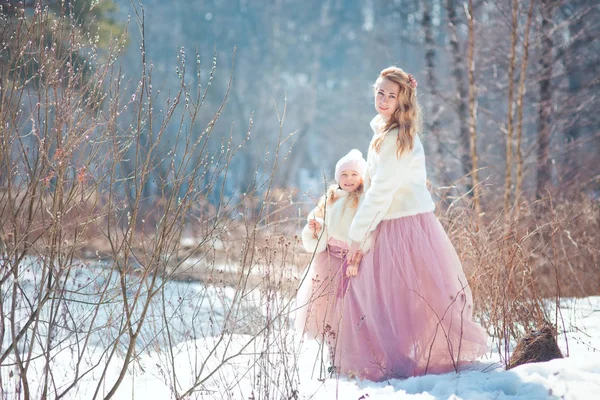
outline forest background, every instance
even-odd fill
[[[232,332],[251,333],[252,344],[291,314],[291,303],[274,303],[273,292],[290,299],[311,256],[302,251],[296,238],[306,215],[332,179],[334,163],[352,147],[367,152],[371,134],[368,123],[374,115],[372,85],[382,67],[397,65],[416,76],[425,123],[423,133],[430,186],[438,205],[436,212],[461,257],[474,293],[479,320],[496,340],[503,363],[509,361],[509,344],[524,331],[550,323],[560,331],[560,317],[547,311],[546,299],[597,295],[600,287],[600,170],[599,155],[600,7],[596,1],[533,0],[529,1],[339,1],[182,1],[68,0],[62,1],[0,0],[0,273],[2,320],[0,365],[17,366],[21,374],[1,374],[3,380],[20,379],[15,385],[26,388],[29,362],[42,360],[43,393],[51,392],[53,354],[64,352],[70,339],[81,345],[79,359],[89,350],[87,338],[107,328],[109,353],[123,366],[115,380],[100,378],[113,395],[136,358],[136,352],[149,348],[153,342],[144,337],[151,309],[169,280],[191,280],[236,293],[218,312],[205,336],[223,338]],[[63,320],[75,306],[69,292],[86,297],[97,315],[111,315],[107,320],[88,319],[80,332]],[[190,387],[171,382],[177,397],[184,397],[212,376],[202,367]],[[240,305],[260,287],[261,312]],[[96,286],[71,286],[83,270],[92,275]],[[162,322],[160,332],[170,344],[180,341]],[[82,377],[76,373],[61,391],[75,388]],[[117,290],[109,303],[116,311],[106,312],[105,296]],[[194,301],[215,298],[203,291]],[[181,322],[193,331],[193,323],[182,318]]]

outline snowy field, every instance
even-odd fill
[[[264,322],[276,320],[276,311],[289,309],[287,301],[274,294],[253,290],[235,290],[231,288],[208,288],[196,283],[166,282],[160,293],[156,293],[148,312],[149,323],[142,327],[134,358],[113,398],[118,399],[175,399],[174,386],[180,395],[195,386],[184,398],[195,399],[274,399],[290,397],[289,387],[299,388],[292,395],[300,399],[498,399],[600,399],[600,297],[562,300],[561,307],[567,335],[559,335],[559,345],[568,358],[520,366],[510,371],[504,371],[497,355],[492,354],[459,374],[432,375],[382,383],[341,379],[319,379],[319,346],[313,342],[301,343],[288,325],[275,323],[264,329]],[[51,334],[54,343],[51,366],[53,393],[63,393],[77,371],[84,371],[77,386],[64,394],[66,399],[104,398],[122,370],[121,360],[127,348],[120,320],[122,303],[116,300],[103,302],[101,307],[87,306],[99,287],[117,281],[115,274],[101,268],[83,268],[70,278],[67,287],[73,288],[72,307],[65,307],[64,323]],[[13,355],[4,361],[0,370],[2,381],[2,399],[21,399],[17,368]],[[18,277],[24,289],[22,296],[34,298],[41,271],[32,262]],[[34,398],[39,398],[44,359],[34,357],[26,373]],[[12,302],[7,284],[1,288],[6,316]],[[26,318],[28,308],[19,305],[20,318]],[[5,333],[2,352],[8,347],[10,335]],[[115,354],[109,363],[107,348],[116,348]],[[91,332],[88,342],[84,342],[84,332]],[[85,327],[109,326],[96,331]],[[130,284],[133,291],[139,282],[132,280]],[[44,324],[38,327],[44,338]],[[99,378],[104,374],[104,383],[98,384]],[[116,291],[111,298],[119,299]]]
[[[432,375],[382,383],[341,379],[328,379],[323,382],[311,376],[319,348],[314,342],[303,345],[297,364],[300,380],[300,399],[413,399],[417,400],[452,399],[502,400],[507,399],[531,400],[540,399],[600,399],[600,297],[564,300],[562,304],[568,326],[567,335],[570,357],[543,363],[522,365],[506,372],[498,364],[497,356],[482,360],[469,371],[464,371],[459,374]],[[131,374],[121,387],[119,399],[131,399],[134,392],[136,399],[172,399],[169,389],[159,378],[157,372],[147,372],[134,378]],[[252,399],[251,379],[241,382],[237,390],[230,393],[231,398]],[[231,381],[237,381],[233,368],[227,378]],[[155,364],[154,356],[150,356],[145,360],[148,365]],[[560,348],[566,353],[566,345],[561,335]],[[240,365],[248,365],[252,362],[239,359]],[[193,348],[188,342],[179,346]],[[187,360],[190,354],[184,354],[183,359]],[[272,398],[279,397],[275,393]]]

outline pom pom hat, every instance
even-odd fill
[[[335,180],[339,183],[340,178],[343,171],[347,170],[351,170],[356,171],[361,177],[364,177],[365,172],[367,164],[360,151],[356,149],[352,149],[352,150],[338,161],[335,168]]]

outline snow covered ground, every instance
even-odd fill
[[[314,399],[395,399],[468,399],[487,400],[520,399],[524,400],[541,399],[600,399],[600,296],[581,299],[563,299],[561,307],[564,313],[570,357],[544,363],[528,364],[506,371],[501,367],[494,369],[498,360],[497,356],[482,360],[470,370],[458,374],[432,375],[392,381],[388,383],[357,382],[343,379],[338,381],[329,380],[320,386],[312,382],[303,393],[308,397],[314,394]],[[559,344],[564,355],[567,347],[564,335],[560,335]]]
[[[323,382],[311,376],[318,350],[314,343],[304,344],[296,366],[299,370],[300,388],[299,399],[351,399],[355,400],[388,399],[407,399],[424,400],[443,399],[510,400],[561,399],[600,399],[600,297],[583,299],[564,299],[562,305],[568,332],[567,336],[570,357],[543,363],[522,365],[507,372],[499,366],[497,355],[481,360],[468,371],[464,371],[459,374],[431,375],[381,383],[340,379],[328,379]],[[135,390],[136,399],[166,399],[172,396],[167,386],[149,373],[134,378],[130,375],[122,388],[120,399],[132,399],[131,395]],[[231,398],[248,399],[253,397],[250,378],[245,382],[241,382],[237,391],[231,393]],[[567,346],[562,335],[560,345],[565,355]],[[233,368],[229,377],[232,381],[237,380]],[[243,365],[248,365],[243,360],[237,360]],[[152,363],[150,356],[148,364]]]
[[[142,331],[134,359],[113,399],[175,399],[173,387],[177,387],[180,396],[197,382],[202,381],[186,398],[221,399],[266,399],[289,398],[310,399],[498,399],[600,399],[600,296],[581,299],[562,299],[561,308],[567,334],[559,336],[559,345],[568,358],[520,366],[510,371],[504,371],[497,355],[492,354],[459,374],[431,375],[382,383],[341,379],[319,379],[319,348],[315,342],[299,343],[288,324],[273,324],[270,329],[261,329],[261,322],[276,319],[277,310],[284,309],[287,301],[272,293],[228,288],[209,288],[197,283],[168,282],[152,303],[148,316],[150,322]],[[83,371],[94,366],[64,398],[81,399],[104,398],[118,377],[122,364],[118,362],[126,347],[121,347],[106,369],[104,384],[97,385],[107,361],[106,348],[112,343],[118,332],[119,301],[114,300],[101,307],[95,320],[91,319],[92,310],[86,309],[87,300],[105,283],[116,277],[107,269],[83,267],[74,275],[68,286],[79,290],[71,298],[79,301],[67,311],[78,314],[65,319],[66,327],[71,319],[79,329],[65,330],[73,333],[62,337],[55,332],[56,349],[53,353],[52,370],[53,384],[60,394],[72,380],[76,367]],[[20,387],[17,371],[10,356],[0,367],[2,382],[1,399],[19,398]],[[32,361],[27,374],[33,393],[40,393],[44,360],[40,358]],[[39,271],[34,262],[23,271],[19,279],[25,295],[39,283]],[[95,325],[102,326],[112,321],[116,326],[91,334],[89,348],[82,348],[82,327]],[[6,284],[2,292],[5,315],[11,303]],[[7,334],[1,348],[3,353],[8,345]],[[136,283],[133,279],[132,292]]]

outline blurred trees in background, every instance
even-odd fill
[[[276,185],[318,196],[324,187],[323,176],[331,180],[334,162],[352,146],[366,153],[371,134],[368,123],[375,113],[372,103],[372,85],[380,69],[394,63],[417,76],[425,117],[424,141],[429,155],[428,171],[434,187],[452,186],[451,196],[473,195],[473,173],[478,173],[483,204],[504,197],[503,208],[514,206],[519,199],[533,199],[555,194],[584,195],[597,199],[600,195],[599,132],[600,7],[596,1],[516,0],[473,2],[472,9],[455,0],[409,1],[278,0],[260,1],[173,1],[149,0],[142,2],[146,16],[146,61],[153,77],[156,100],[164,102],[180,84],[175,57],[197,58],[187,68],[202,68],[203,74],[190,73],[192,84],[213,86],[199,119],[210,122],[229,87],[230,91],[209,146],[214,150],[230,143],[240,143],[246,138],[250,119],[253,126],[250,144],[230,168],[237,184],[227,183],[223,190],[230,197],[252,190],[257,175],[271,172],[269,147],[278,141],[280,118],[284,118],[284,133],[296,132],[279,151],[287,157],[275,180]],[[122,30],[133,10],[127,0],[93,1],[76,0],[68,2],[45,1],[59,16],[68,16],[86,32],[96,32],[94,42],[101,47],[107,45],[110,34]],[[130,28],[129,43],[122,56],[120,68],[124,77],[133,77],[141,65],[138,31]],[[154,182],[167,179],[170,167],[157,158]],[[73,57],[85,59],[85,47],[74,48],[64,45],[59,48]],[[16,12],[15,1],[1,1],[5,21]],[[145,193],[150,201],[162,196],[150,179]],[[1,60],[12,50],[5,34]],[[123,90],[134,94],[137,84],[131,81]],[[179,130],[174,122],[166,130],[167,137]],[[26,55],[35,69],[35,49]],[[24,1],[25,15],[35,2]],[[473,42],[468,41],[471,20]],[[474,172],[474,155],[480,159]],[[50,44],[52,35],[42,35]]]
[[[66,111],[57,109],[58,98],[65,95],[65,87],[78,87],[84,96],[93,97],[93,101],[86,101],[87,108],[81,113],[91,115],[101,110],[106,88],[101,83],[90,81],[99,58],[108,57],[111,39],[124,37],[126,21],[118,21],[113,17],[118,5],[113,0],[66,0],[58,1],[12,0],[0,0],[0,107],[4,107],[2,114],[5,123],[0,129],[3,135],[0,150],[0,189],[8,184],[9,173],[18,179],[18,169],[28,162],[33,165],[40,151],[36,141],[34,119],[39,119],[37,128],[68,131],[68,121],[58,118],[59,113]],[[20,159],[19,150],[9,138],[16,129],[18,133],[20,146],[28,149],[29,160]],[[52,158],[60,146],[60,142],[51,143],[47,140],[48,157]],[[48,115],[39,115],[41,102],[48,106]],[[72,113],[69,117],[77,118]]]
[[[75,68],[92,68],[95,60],[87,59],[85,54],[90,54],[89,47],[96,46],[100,49],[108,49],[111,37],[117,37],[121,35],[126,25],[126,21],[118,21],[113,17],[118,7],[113,0],[74,0],[46,1],[24,0],[0,0],[0,6],[2,37],[3,41],[0,50],[0,68],[21,72],[19,77],[8,74],[14,79],[18,79],[25,83],[36,83],[28,81],[39,71],[39,55],[44,47],[53,48],[62,58],[69,59]],[[26,52],[17,48],[20,38],[16,34],[18,30],[17,25],[27,26],[30,34],[28,38],[32,42]],[[53,23],[47,26],[41,26],[38,21],[31,18],[36,9],[48,14]],[[70,36],[65,32],[66,27],[73,28],[80,36],[85,36],[90,40],[80,44],[73,35],[68,42],[63,39]],[[19,62],[29,67],[27,68],[18,68],[10,64],[12,54],[21,50]],[[65,19],[65,24],[57,22]],[[56,32],[59,28],[63,32]]]

